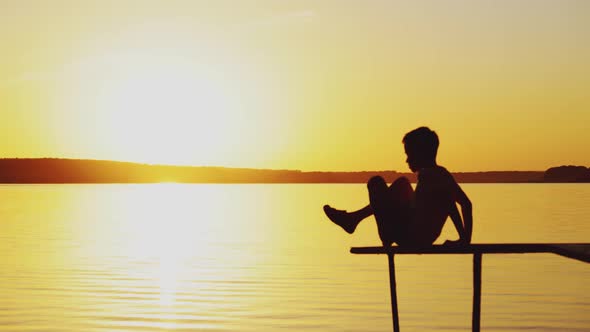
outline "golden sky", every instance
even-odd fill
[[[440,134],[439,162],[452,171],[500,170],[540,170],[563,164],[590,165],[590,0],[404,1],[105,1],[46,1],[0,0],[0,157],[56,157],[108,159],[157,163],[313,170],[407,170],[401,139],[405,132],[424,124]]]

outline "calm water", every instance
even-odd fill
[[[177,331],[200,330],[223,331],[390,331],[391,326],[387,262],[384,256],[356,256],[348,253],[350,246],[379,245],[374,220],[363,222],[352,237],[330,223],[322,214],[321,206],[327,202],[337,207],[355,208],[367,200],[364,185],[10,185],[0,186],[0,331]],[[486,331],[590,331],[590,265],[549,254],[489,255],[483,256],[482,329]],[[464,188],[474,203],[474,242],[590,242],[590,184],[464,184]],[[402,331],[469,331],[471,321],[471,257],[467,255],[431,256],[397,256],[399,314]],[[450,220],[438,242],[456,237]]]

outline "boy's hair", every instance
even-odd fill
[[[402,141],[407,148],[409,150],[424,157],[429,158],[436,159],[437,150],[439,145],[439,140],[437,134],[433,131],[426,127],[420,127],[409,132],[404,136]]]

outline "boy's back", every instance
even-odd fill
[[[425,168],[418,171],[418,178],[412,206],[414,218],[411,223],[410,231],[414,238],[420,241],[431,243],[440,235],[444,224],[451,211],[451,207],[454,203],[455,192],[457,185],[451,174],[444,167],[438,166]]]

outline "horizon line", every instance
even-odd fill
[[[415,174],[409,170],[401,171],[393,169],[371,170],[351,170],[347,171],[343,170],[306,170],[282,168],[268,168],[246,167],[211,165],[197,165],[177,164],[155,163],[151,163],[135,161],[131,161],[107,159],[83,158],[57,157],[0,157],[0,160],[13,160],[17,159],[22,160],[40,160],[44,159],[57,160],[88,161],[124,163],[148,166],[175,167],[209,168],[241,169],[248,170],[282,171],[289,171],[307,173],[350,173],[373,172],[393,172],[403,174]],[[566,166],[576,166],[589,167],[584,165],[563,164],[556,166],[552,166],[546,169],[532,170],[489,170],[467,171],[449,171],[452,173],[478,173],[501,172],[544,172],[550,168]]]

